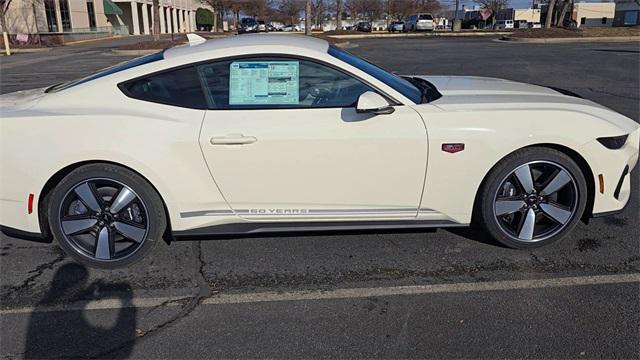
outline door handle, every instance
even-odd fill
[[[257,138],[252,136],[245,136],[241,134],[234,134],[230,135],[217,137],[211,137],[210,141],[212,145],[242,145],[254,143],[257,141]]]

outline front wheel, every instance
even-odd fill
[[[91,164],[77,168],[67,175],[53,190],[48,200],[48,218],[52,233],[65,252],[78,261],[89,266],[103,268],[114,268],[128,265],[140,259],[150,252],[161,239],[166,227],[166,220],[163,204],[158,194],[147,181],[129,169],[110,164]]]
[[[513,153],[505,158],[493,168],[485,180],[479,194],[476,210],[479,222],[491,236],[506,246],[514,248],[526,248],[539,247],[557,241],[574,228],[585,209],[587,196],[587,188],[585,179],[579,166],[567,155],[557,150],[546,148],[528,148]]]

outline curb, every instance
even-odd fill
[[[523,43],[540,43],[544,44],[563,43],[598,42],[617,42],[640,41],[640,36],[624,36],[620,37],[592,37],[570,38],[520,38],[502,37],[496,40],[502,42]]]
[[[339,42],[332,44],[334,45],[341,48],[354,48],[359,46],[356,44],[354,44],[348,41],[343,41],[345,42]]]
[[[17,48],[11,48],[10,50],[12,54],[27,53],[31,53],[49,51],[53,48],[51,47],[44,47],[40,48],[23,48],[25,49]],[[6,56],[5,50],[1,49],[0,51],[2,56]]]
[[[442,32],[420,33],[397,33],[357,34],[331,35],[326,36],[338,39],[349,39],[372,38],[400,38],[409,37],[413,38],[420,37],[459,37],[482,36],[488,36],[507,35],[512,33],[510,32],[491,32],[480,31],[476,32]]]

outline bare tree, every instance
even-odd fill
[[[479,4],[484,8],[489,9],[491,9],[495,13],[507,7],[509,0],[475,0],[473,1]]]
[[[336,0],[336,30],[341,30],[342,26],[342,17],[343,5],[342,0]]]
[[[311,35],[312,30],[311,27],[312,27],[311,18],[312,0],[306,0],[305,13],[305,35]]]
[[[559,16],[557,18],[555,26],[559,27],[563,26],[564,22],[564,19],[571,4],[571,0],[564,0],[562,6]]]
[[[248,15],[255,18],[264,19],[267,15],[268,5],[266,0],[246,0],[240,4],[243,12]]]
[[[281,15],[287,18],[290,22],[290,23],[295,25],[296,20],[299,16],[304,6],[301,0],[281,0],[279,8]]]
[[[8,30],[6,20],[6,14],[11,3],[11,0],[0,0],[0,25],[2,28],[3,40],[6,54],[9,55],[11,54],[8,34]]]
[[[322,29],[325,18],[326,13],[325,0],[316,0],[312,1],[312,13],[313,23],[316,28],[318,28]]]
[[[353,4],[356,14],[357,14],[365,19],[372,20],[378,18],[382,15],[383,11],[383,6],[381,0],[350,0]]]
[[[438,0],[414,0],[413,4],[413,8],[414,12],[418,12],[435,13],[439,12],[442,8],[442,6]],[[493,0],[491,1],[486,1],[495,3],[500,2],[502,3],[502,7],[506,6],[508,0]]]
[[[6,21],[6,13],[12,1],[13,0],[0,0],[0,26],[2,27],[2,31],[4,32],[8,32]]]
[[[389,0],[388,9],[388,14],[392,19],[397,20],[402,20],[409,16],[413,11],[413,4],[412,0]]]
[[[553,17],[556,0],[549,0],[547,13],[546,15],[545,24],[545,28],[551,28],[552,24],[552,19]]]

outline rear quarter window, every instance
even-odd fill
[[[206,109],[206,101],[203,93],[201,84],[196,70],[193,66],[179,69],[172,70],[143,77],[132,80],[119,84],[119,87],[123,93],[129,97],[139,100],[162,104],[195,109]]]

